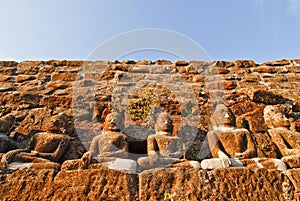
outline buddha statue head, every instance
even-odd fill
[[[264,116],[265,124],[266,124],[268,128],[288,127],[290,126],[290,122],[289,121],[283,113],[278,107],[269,105],[265,107],[264,112]]]
[[[113,113],[108,114],[105,119],[105,122],[103,130],[106,131],[111,131],[120,132],[122,128],[122,119],[120,114],[116,112],[111,112]]]
[[[235,127],[235,118],[233,114],[227,106],[223,104],[218,104],[215,109],[211,118],[211,122],[212,122],[214,127],[225,127],[229,128],[231,127]]]
[[[173,124],[172,118],[168,113],[164,112],[161,112],[157,117],[155,127],[156,134],[167,134],[171,135],[173,130]]]

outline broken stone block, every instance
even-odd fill
[[[45,131],[45,125],[44,123],[46,118],[51,116],[51,111],[46,108],[38,108],[34,109],[31,109],[30,111],[22,122],[21,121],[19,125],[15,130],[15,131],[24,135],[28,135],[31,133],[35,133],[39,131]]]
[[[287,170],[285,173],[289,179],[292,183],[294,187],[295,190],[294,193],[295,198],[298,199],[300,198],[300,182],[299,184],[300,178],[300,169],[298,168],[299,169],[295,169]]]
[[[116,170],[124,172],[131,174],[133,174],[137,173],[137,165],[136,161],[128,159],[116,158],[115,160],[110,162],[104,163],[102,164],[108,167],[109,169]]]
[[[210,160],[205,159],[201,161],[201,168],[206,170],[210,170],[219,168],[223,168],[223,163],[221,159],[219,158],[214,158],[212,159],[208,159]],[[243,162],[238,159],[232,158],[230,158],[231,163],[231,167],[242,167],[240,168],[244,167],[244,166]]]
[[[282,171],[288,170],[286,165],[283,161],[279,159],[269,158],[253,158],[251,159],[245,159],[241,161],[244,163],[244,166],[252,170],[255,170],[260,168],[271,169]]]
[[[11,150],[16,149],[17,149],[17,145],[12,139],[5,135],[1,134],[0,135],[0,153],[5,153]]]
[[[68,118],[67,117],[64,113],[60,113],[60,114],[53,116],[49,118],[46,118],[44,122],[44,126],[46,131],[52,133],[65,133],[67,129],[68,122]]]
[[[275,94],[269,91],[263,90],[258,90],[254,92],[254,93],[250,98],[255,102],[259,103],[263,103],[267,105],[270,105],[283,104],[288,100],[280,95],[276,94]]]
[[[15,120],[14,116],[13,116],[10,114],[7,115],[2,117],[0,117],[0,134],[4,134],[9,132],[13,127],[15,122]]]
[[[63,163],[61,167],[61,170],[70,170],[83,169],[87,169],[91,163],[92,159],[92,154],[89,152],[87,152],[79,159],[68,160]]]

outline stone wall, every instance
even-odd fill
[[[167,168],[150,171],[145,171],[139,175],[139,190],[140,200],[161,200],[165,197],[172,198],[175,200],[263,200],[293,200],[293,187],[290,185],[284,188],[283,185],[288,182],[288,178],[282,173],[276,171],[261,169],[254,171],[244,168],[236,168],[218,169],[210,171],[180,168],[165,169]]]
[[[261,169],[254,171],[244,168],[237,168],[219,169],[211,171],[199,170],[191,168],[160,168],[143,172],[138,175],[130,175],[108,169],[103,167],[97,169],[77,170],[56,172],[53,170],[41,170],[29,169],[19,170],[11,174],[6,173],[7,176],[5,180],[0,181],[0,196],[1,200],[129,200],[127,201],[136,200],[195,200],[262,200],[294,200],[294,189],[288,178],[283,173],[272,170]],[[298,175],[300,170],[296,170]]]
[[[300,60],[288,60],[274,61],[256,64],[252,61],[236,61],[232,62],[218,61],[209,63],[197,61],[186,62],[182,61],[173,63],[166,61],[139,61],[107,62],[54,61],[0,62],[0,133],[10,137],[21,147],[25,146],[30,137],[36,133],[54,129],[50,118],[63,112],[69,120],[65,128],[56,131],[75,138],[61,162],[66,160],[80,158],[87,149],[92,138],[101,130],[105,117],[111,109],[130,108],[133,115],[145,115],[141,113],[135,113],[134,103],[144,104],[147,100],[141,99],[142,95],[139,89],[145,87],[157,88],[169,81],[176,87],[171,90],[162,91],[161,96],[166,97],[157,104],[173,115],[175,132],[179,131],[183,115],[192,111],[184,111],[179,98],[191,95],[183,87],[187,84],[197,104],[199,119],[197,126],[199,130],[194,142],[187,154],[187,158],[195,160],[195,154],[199,151],[210,125],[209,119],[215,103],[224,102],[234,114],[237,128],[247,128],[254,137],[258,156],[274,158],[279,157],[277,148],[270,139],[263,117],[263,109],[268,105],[276,105],[282,108],[291,123],[290,131],[300,132]],[[55,199],[106,200],[160,200],[173,197],[177,199],[204,200],[292,200],[294,188],[283,172],[261,169],[255,171],[231,168],[208,171],[185,168],[157,169],[143,172],[136,176],[115,172],[102,167],[98,169],[63,171],[29,169],[14,171],[1,168],[0,200],[24,200],[28,199],[39,200]],[[148,127],[151,118],[146,121],[132,121],[127,114],[127,128],[131,133],[133,145],[143,146],[149,133],[144,132],[142,136],[139,129]],[[15,118],[12,122],[3,118],[9,114]],[[139,123],[141,127],[133,127],[132,123]],[[132,151],[144,153],[146,149]],[[296,169],[294,174],[299,175]],[[75,106],[76,112],[72,113]]]
[[[0,196],[0,200],[79,200],[138,200],[138,186],[137,175],[131,175],[116,171],[110,170],[104,167],[99,167],[96,169],[65,171],[45,170],[27,169],[19,170],[11,174],[7,175],[6,179],[1,181]]]

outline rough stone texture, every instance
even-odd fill
[[[180,107],[181,97],[189,97],[191,92],[198,109],[199,121],[193,126],[198,131],[187,154],[188,159],[199,160],[198,154],[210,128],[210,118],[214,104],[222,102],[233,112],[237,128],[245,128],[251,133],[257,150],[258,157],[279,158],[277,147],[272,142],[264,121],[262,112],[267,105],[274,105],[280,108],[291,123],[290,130],[294,132],[300,132],[300,60],[287,60],[273,61],[257,64],[252,61],[237,60],[233,62],[221,61],[209,62],[193,61],[189,62],[181,61],[173,63],[164,60],[154,61],[93,62],[52,60],[50,61],[28,61],[24,62],[0,61],[0,133],[6,135],[9,140],[14,140],[19,148],[24,148],[31,137],[37,133],[49,131],[70,136],[74,139],[63,157],[61,164],[68,159],[79,159],[88,148],[91,141],[103,129],[104,119],[112,109],[126,109],[131,108],[133,112],[140,111],[132,106],[146,106],[148,96],[142,97],[136,89],[151,86],[157,90],[161,90],[161,100],[153,105],[159,106],[172,115],[174,122],[174,133],[179,132],[183,138],[186,134],[181,126],[187,125],[183,117],[192,116],[196,111],[192,104]],[[141,173],[139,177],[139,188],[135,177],[103,168],[55,172],[54,170],[41,170],[27,169],[15,171],[7,170],[4,164],[0,164],[0,200],[65,200],[69,199],[90,200],[135,200],[138,190],[141,200],[170,198],[178,196],[192,200],[292,200],[295,187],[282,173],[271,170],[258,170],[254,172],[247,169],[222,169],[209,172],[201,170],[182,168],[159,169]],[[129,150],[133,150],[133,145],[144,145],[147,136],[154,133],[154,128],[150,126],[152,116],[136,128],[130,124],[136,123],[126,115],[126,131],[130,131],[133,137],[129,143]],[[157,84],[177,83],[174,88],[163,91]],[[299,171],[292,171],[298,181]],[[144,113],[135,113],[144,117]],[[140,140],[136,141],[140,134]],[[60,118],[62,112],[64,117]],[[176,196],[171,193],[176,192]]]
[[[286,178],[279,173],[274,171],[260,170],[253,172],[247,169],[238,169],[234,168],[226,169],[221,169],[210,172],[201,170],[182,168],[169,168],[167,169],[157,169],[144,172],[139,175],[139,200],[163,200],[164,197],[176,193],[174,199],[205,200],[247,200],[250,196],[252,200],[284,200],[284,193],[281,184]],[[97,169],[66,171],[62,171],[58,173],[51,170],[19,170],[10,175],[4,180],[7,183],[2,184],[0,191],[1,199],[18,200],[67,200],[71,199],[84,200],[137,200],[138,184],[137,177],[133,175],[127,175],[123,173],[110,170],[103,168]],[[14,186],[14,192],[11,191],[11,186]],[[271,189],[267,193],[263,189]],[[34,189],[40,189],[38,192]]]
[[[219,169],[208,172],[209,171],[181,168],[165,168],[146,171],[139,175],[139,190],[140,200],[163,200],[165,196],[171,195],[175,193],[173,197],[176,200],[240,200],[286,200],[287,197],[293,197],[293,192],[291,191],[286,193],[281,184],[287,181],[287,177],[282,173],[264,169],[260,169],[256,171],[251,171],[246,168],[237,168]]]
[[[300,194],[300,170],[299,168],[297,169],[293,169],[289,170],[288,169],[286,173],[288,177],[293,185],[295,189],[294,189],[296,193]]]
[[[51,198],[52,182],[54,177],[56,173],[54,170],[37,170],[25,169],[23,170],[19,170],[11,174],[7,175],[5,179],[2,182],[1,180],[0,197],[1,200],[50,200]],[[2,174],[6,172],[1,172]]]
[[[97,169],[66,171],[61,171],[58,173],[53,170],[40,170],[30,169],[18,170],[7,176],[4,180],[0,181],[1,188],[0,189],[0,200],[127,200],[129,201],[138,199],[137,176],[123,173],[118,171],[114,171],[104,167],[97,167]],[[4,172],[0,172],[2,176]]]

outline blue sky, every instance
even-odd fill
[[[185,0],[64,0],[21,0],[0,0],[0,60],[14,60],[21,61],[25,60],[72,59],[86,59],[97,46],[107,40],[117,35],[134,29],[149,28],[160,28],[172,30],[188,37],[203,47],[213,60],[223,60],[252,59],[258,63],[269,60],[288,58],[286,59],[300,58],[300,0]],[[167,59],[168,55],[158,53],[152,55],[152,59]],[[131,57],[135,59],[142,59],[143,53]]]

